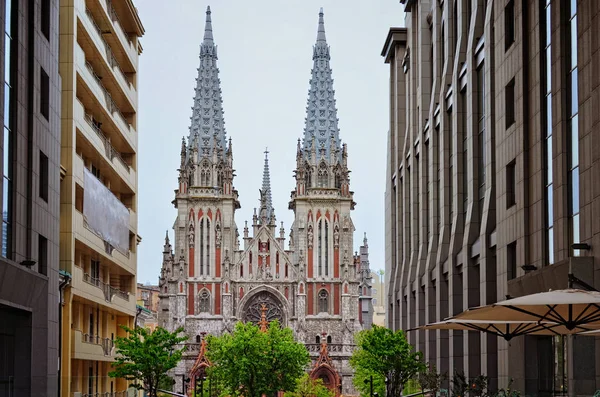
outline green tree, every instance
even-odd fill
[[[422,353],[414,351],[414,347],[408,343],[402,330],[395,331],[374,325],[372,329],[361,331],[357,336],[357,346],[351,358],[350,363],[358,375],[354,379],[354,383],[361,393],[366,394],[370,392],[370,384],[365,384],[364,380],[372,375],[375,389],[375,382],[384,382],[387,377],[386,396],[391,397],[401,396],[403,387],[408,380],[413,378],[426,368],[422,358]]]
[[[418,382],[422,391],[430,391],[433,396],[436,396],[440,390],[443,382],[447,379],[447,373],[438,373],[436,366],[433,364],[427,364],[427,368],[423,371],[418,374],[417,377]]]
[[[115,342],[116,350],[116,358],[113,364],[114,370],[109,372],[109,376],[117,378],[124,378],[128,380],[141,382],[132,385],[137,388],[145,390],[150,397],[156,397],[159,386],[162,382],[168,382],[167,371],[175,367],[182,357],[183,349],[175,349],[178,344],[188,339],[186,336],[182,337],[178,336],[183,330],[181,327],[172,333],[160,327],[152,331],[143,327],[132,329],[126,326],[119,326],[128,333],[126,337],[117,337]]]
[[[297,381],[303,374],[306,367],[310,361],[309,355],[304,345],[295,341],[291,329],[287,328],[282,329],[277,321],[273,321],[266,332],[261,332],[257,326],[251,323],[237,323],[232,334],[226,333],[221,336],[207,336],[207,357],[213,365],[209,368],[209,376],[215,378],[221,387],[221,395],[252,397],[259,397],[264,394],[270,396],[279,391],[292,391],[296,389]]]
[[[322,379],[311,379],[308,374],[305,373],[302,377],[298,379],[295,391],[287,392],[285,393],[285,397],[333,397],[335,393],[326,386],[325,386]]]

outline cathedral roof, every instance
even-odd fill
[[[212,151],[216,149],[219,153],[218,157],[223,160],[223,153],[226,149],[226,135],[224,123],[222,99],[219,76],[219,70],[217,66],[217,47],[214,43],[212,27],[211,10],[207,6],[204,38],[200,48],[200,64],[197,77],[191,122],[188,148],[192,150],[197,148],[199,157],[212,157]]]
[[[333,86],[332,71],[330,65],[330,49],[327,43],[325,34],[323,9],[321,8],[319,15],[319,22],[316,42],[313,48],[313,66],[311,75],[303,142],[304,154],[308,156],[314,143],[318,159],[324,158],[329,161],[331,149],[337,151],[339,160],[341,157],[341,145],[339,134],[337,112]]]

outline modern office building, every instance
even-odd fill
[[[420,1],[404,0],[406,28],[391,28],[382,53],[390,67],[390,120],[386,198],[386,248],[387,324],[395,329],[409,329],[454,315],[470,307],[492,303],[510,297],[572,286],[599,289],[600,196],[600,1],[566,0],[470,0]],[[488,334],[457,331],[411,331],[408,338],[440,371],[464,371],[468,376],[489,375],[492,387],[506,387],[510,378],[516,380],[512,387],[532,396],[553,394],[592,395],[600,386],[600,346],[593,337],[517,337],[508,342]]]
[[[138,58],[142,51],[139,39],[145,32],[132,0],[60,0],[60,74],[62,78],[61,115],[62,139],[60,155],[63,176],[60,188],[60,268],[72,274],[72,283],[65,293],[62,311],[62,396],[125,395],[128,384],[125,380],[107,377],[114,357],[114,338],[126,335],[119,325],[133,327],[136,313],[136,275],[137,267],[136,246],[140,240],[137,231],[138,74]]]
[[[3,78],[0,112],[3,128],[0,143],[2,160],[0,164],[3,177],[1,201],[2,205],[2,235],[0,255],[0,396],[54,396],[58,394],[59,316],[59,216],[60,80],[58,68],[58,0],[30,1],[0,0],[0,18],[4,33],[0,42],[0,66]]]

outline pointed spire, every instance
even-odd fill
[[[321,6],[319,14],[319,21],[317,39],[317,43],[322,42],[326,43],[325,29],[324,26],[324,16],[323,9]]]
[[[270,181],[270,173],[268,157],[268,148],[265,148],[265,154],[262,185],[261,194],[261,218],[264,214],[267,220],[270,220],[273,213],[272,198],[271,186]],[[263,209],[264,208],[265,212],[263,215]]]
[[[211,13],[210,6],[207,6],[206,15],[205,29],[204,36],[203,44],[206,45],[213,45],[213,39],[212,26]]]
[[[171,247],[168,233],[168,229],[166,232],[165,241],[163,252],[164,253],[170,253],[171,251]]]
[[[318,160],[324,159],[327,163],[331,162],[330,154],[333,150],[336,161],[341,161],[341,145],[339,134],[337,112],[333,86],[332,71],[330,65],[330,49],[326,42],[323,10],[321,9],[319,15],[319,20],[316,44],[313,48],[313,65],[308,98],[307,113],[303,138],[304,156],[308,157],[314,144]]]
[[[227,143],[224,123],[222,99],[217,61],[217,48],[214,42],[213,36],[211,12],[210,7],[207,7],[205,28],[203,41],[200,47],[200,64],[197,77],[190,129],[189,148],[197,150],[199,159],[210,157],[217,148],[217,157],[221,160],[223,159]]]

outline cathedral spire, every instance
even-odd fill
[[[311,74],[308,102],[303,144],[305,157],[309,155],[314,140],[318,160],[324,159],[329,164],[332,150],[336,159],[341,160],[341,150],[336,105],[334,95],[332,73],[330,65],[330,49],[326,41],[323,9],[321,8],[319,15],[319,20],[316,44],[313,48],[313,66]]]
[[[206,45],[213,45],[213,39],[212,26],[211,13],[210,6],[207,6],[206,16],[205,29],[203,44]]]
[[[207,7],[203,42],[200,47],[200,61],[193,105],[189,138],[189,148],[198,150],[198,158],[210,158],[216,148],[220,161],[224,158],[224,152],[226,148],[226,134],[224,124],[222,100],[218,67],[217,66],[217,47],[214,43],[213,36],[211,13],[210,7]]]
[[[268,149],[265,149],[265,156],[263,174],[263,178],[261,192],[261,218],[263,215],[263,206],[265,211],[264,215],[268,223],[273,214],[272,197],[271,187],[270,180],[270,173],[268,157]]]

